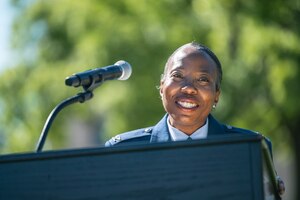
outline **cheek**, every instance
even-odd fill
[[[160,90],[161,100],[162,100],[162,104],[166,112],[169,112],[170,108],[170,106],[168,102],[169,102],[168,96],[165,88],[163,88]]]
[[[160,93],[164,106],[167,106],[171,101],[172,103],[172,98],[176,93],[176,87],[174,87],[174,85],[170,82],[166,82],[162,85],[161,86]]]
[[[161,94],[162,99],[164,104],[166,105],[167,104],[169,99],[170,99],[170,92],[168,88],[164,88],[160,91],[162,91]]]
[[[176,94],[177,89],[176,84],[175,84],[172,82],[165,82],[165,83],[162,90],[163,95],[165,99],[169,99],[175,94]]]
[[[217,96],[217,94],[216,93],[211,91],[212,90],[207,90],[209,91],[203,92],[202,91],[201,96],[204,102],[206,102],[206,104],[211,105],[212,105],[216,102]]]

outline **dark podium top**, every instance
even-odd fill
[[[38,153],[15,154],[0,156],[0,199],[6,200],[23,199],[77,199],[131,199],[204,199],[253,200],[274,199],[278,198],[274,193],[275,184],[274,179],[274,171],[270,160],[270,156],[260,135],[248,135],[246,136],[223,137],[185,142],[160,143],[145,145],[140,145],[104,148],[94,148],[73,150],[53,151]]]

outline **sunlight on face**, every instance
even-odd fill
[[[165,110],[170,114],[170,124],[187,134],[191,134],[205,123],[207,117],[211,111],[213,104],[218,102],[220,92],[216,90],[217,72],[217,68],[215,62],[204,52],[192,47],[187,47],[181,49],[173,55],[173,60],[168,67],[164,78],[161,82],[160,92]]]

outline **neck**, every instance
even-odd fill
[[[191,135],[197,130],[206,124],[206,118],[203,122],[194,124],[183,124],[177,123],[173,120],[172,120],[170,116],[169,121],[170,125],[174,127],[184,133],[189,136]]]

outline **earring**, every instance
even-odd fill
[[[214,109],[216,109],[216,104],[215,104],[211,107]]]

